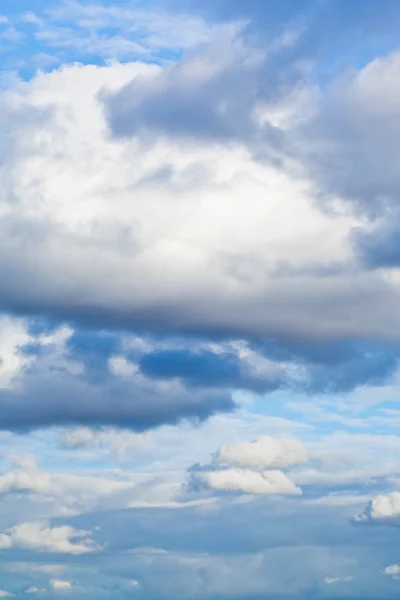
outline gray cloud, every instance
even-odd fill
[[[228,392],[195,392],[182,389],[160,390],[150,386],[136,386],[128,380],[121,383],[112,377],[96,385],[60,370],[55,369],[43,374],[32,373],[24,378],[22,388],[9,391],[0,391],[0,403],[2,410],[0,421],[0,429],[27,429],[57,425],[73,425],[77,424],[96,425],[112,425],[129,428],[141,431],[167,423],[174,424],[183,419],[198,421],[204,420],[217,411],[231,411],[235,406]]]

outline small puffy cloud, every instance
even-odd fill
[[[396,578],[400,575],[400,565],[394,564],[389,566],[388,566],[383,570],[383,574],[389,576]]]
[[[39,588],[35,586],[30,586],[30,587],[26,589],[25,593],[27,594],[31,594],[44,593],[47,591],[45,588]]]
[[[82,448],[90,446],[95,445],[97,436],[95,431],[89,428],[85,427],[79,427],[69,430],[63,435],[62,440],[63,445],[68,448],[75,449]]]
[[[100,548],[94,544],[93,540],[89,537],[92,532],[77,530],[69,526],[65,526],[51,527],[45,523],[33,522],[25,522],[12,527],[6,534],[0,534],[0,549],[6,549],[17,548],[42,552],[50,552],[77,555],[85,554],[100,550]]]
[[[300,442],[293,439],[275,438],[267,436],[263,436],[252,442],[246,441],[242,441],[229,445],[221,446],[213,458],[213,462],[219,464],[226,464],[236,467],[255,469],[276,468],[281,469],[307,461],[307,451],[304,445]]]
[[[303,444],[293,439],[277,438],[263,436],[251,442],[247,441],[240,441],[229,445],[221,446],[212,457],[212,464],[202,466],[194,465],[190,470],[189,489],[194,490],[208,489],[209,490],[256,494],[302,494],[301,489],[295,485],[287,475],[276,467],[285,468],[302,462],[307,459],[307,451]]]
[[[50,582],[51,587],[55,590],[60,591],[69,589],[72,587],[70,582],[68,581],[61,580],[57,579],[51,579]]]
[[[301,494],[301,489],[294,484],[283,472],[274,470],[261,472],[257,472],[246,469],[236,469],[235,468],[211,471],[196,471],[191,474],[191,481],[192,487],[197,487],[219,491],[225,491],[254,494]]]
[[[7,598],[12,596],[14,595],[9,592],[4,590],[0,590],[0,598]]]
[[[375,523],[392,524],[396,525],[399,524],[400,512],[400,492],[393,491],[387,494],[378,495],[371,500],[365,509],[361,514],[355,516],[354,519],[355,523]]]

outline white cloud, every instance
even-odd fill
[[[47,591],[46,588],[39,588],[35,586],[30,586],[32,587],[27,588],[25,592],[27,594],[31,594],[44,593]]]
[[[51,527],[45,523],[33,522],[25,522],[12,527],[6,534],[0,534],[0,548],[5,549],[16,548],[25,549],[42,552],[50,552],[76,555],[80,555],[100,550],[101,548],[95,545],[92,539],[90,539],[91,532],[77,530],[69,526],[65,526]]]
[[[240,467],[257,469],[276,468],[280,469],[307,461],[307,451],[304,445],[299,441],[292,439],[276,438],[264,436],[252,442],[242,441],[229,445],[221,446],[213,458],[213,461],[218,464],[227,464],[236,467]]]
[[[0,316],[0,329],[2,334],[0,352],[0,389],[4,389],[12,387],[14,378],[19,374],[22,369],[30,364],[31,359],[25,356],[20,352],[20,348],[33,340],[27,331],[26,321],[22,320],[13,319],[4,316]]]
[[[396,576],[400,575],[400,566],[396,564],[394,564],[384,568],[383,573],[385,575],[391,576],[395,578],[399,578]]]
[[[363,513],[355,516],[355,521],[361,523],[366,522],[385,523],[383,524],[390,523],[396,524],[399,522],[400,514],[400,492],[393,491],[387,494],[378,495],[372,499],[370,503],[367,506]]]
[[[68,581],[61,580],[57,579],[51,579],[50,582],[51,587],[55,590],[60,591],[66,590],[71,588],[72,586],[70,582]]]
[[[223,469],[225,470],[207,471],[200,471],[191,473],[192,484],[199,485],[212,490],[221,491],[228,491],[253,494],[301,494],[301,490],[282,472],[273,470],[261,472],[256,472],[244,469]]]
[[[98,93],[103,89],[116,89],[139,76],[141,82],[151,81],[162,71],[157,66],[115,64],[104,68],[73,66],[34,78],[30,83],[11,90],[2,97],[2,117],[10,147],[0,200],[3,232],[0,248],[2,257],[12,245],[16,224],[23,229],[31,252],[7,262],[8,277],[2,283],[3,292],[37,311],[50,297],[55,311],[61,308],[66,318],[95,308],[103,322],[128,315],[130,324],[143,323],[144,312],[149,322],[166,315],[156,328],[164,329],[171,321],[172,309],[176,326],[208,330],[215,328],[259,335],[311,336],[317,322],[320,336],[385,328],[381,318],[369,319],[372,288],[371,274],[350,276],[340,270],[321,278],[317,270],[351,261],[351,249],[346,237],[354,220],[343,217],[332,218],[318,210],[313,200],[313,183],[295,178],[282,168],[256,163],[244,147],[182,144],[166,138],[113,140],[109,137]],[[342,318],[341,306],[344,301],[351,316],[355,302],[357,298],[357,319]],[[205,59],[205,78],[213,64]],[[32,214],[32,195],[39,199]],[[112,279],[116,285],[113,293],[107,283]],[[190,77],[190,64],[181,71]],[[363,291],[361,298],[356,291],[361,284]],[[275,277],[282,264],[285,269]],[[327,301],[334,294],[335,302]]]

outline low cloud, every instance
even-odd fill
[[[276,467],[284,468],[306,461],[307,453],[304,445],[295,440],[269,437],[262,437],[252,442],[245,441],[221,447],[213,456],[213,465],[194,465],[190,470],[189,489],[194,490],[208,489],[208,490],[255,494],[302,494],[301,489],[295,485],[287,475]]]
[[[296,440],[263,436],[254,441],[250,442],[245,441],[230,445],[221,446],[214,456],[212,461],[218,464],[228,464],[235,467],[251,468],[255,469],[272,468],[283,468],[305,462],[307,459],[307,451],[304,445],[300,442]]]
[[[283,472],[274,470],[261,472],[256,472],[244,469],[231,469],[201,472],[195,472],[191,474],[191,485],[217,491],[225,491],[254,494],[301,494],[301,489],[294,484]]]
[[[7,533],[0,534],[0,549],[7,549],[16,548],[35,551],[76,555],[81,555],[93,552],[99,551],[101,548],[95,544],[90,537],[91,532],[77,530],[69,526],[52,527],[46,523],[32,522],[25,522],[12,527]]]
[[[55,590],[60,591],[70,589],[73,585],[68,581],[56,579],[51,579],[50,582],[50,586]]]
[[[387,494],[378,495],[371,500],[365,509],[361,514],[354,517],[355,523],[366,524],[371,523],[387,525],[400,525],[400,492],[393,491]]]

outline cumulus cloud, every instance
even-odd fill
[[[364,523],[389,524],[398,525],[400,516],[400,492],[393,491],[387,494],[378,495],[371,500],[365,509],[360,515],[355,515],[355,523]]]
[[[6,549],[17,548],[41,552],[46,552],[76,555],[82,555],[100,550],[89,536],[91,532],[77,530],[69,526],[60,526],[52,527],[46,523],[34,522],[21,523],[13,527],[6,533],[0,534],[0,549]]]
[[[383,574],[388,576],[392,576],[394,578],[400,578],[398,577],[400,574],[400,566],[396,564],[395,564],[388,566],[383,569]]]
[[[50,582],[52,589],[59,591],[70,589],[72,586],[70,582],[68,581],[56,579],[51,579]]]
[[[4,178],[1,256],[13,256],[4,266],[0,306],[12,310],[50,315],[108,327],[122,326],[156,331],[295,338],[334,337],[393,335],[398,291],[394,283],[386,283],[388,300],[385,312],[370,320],[379,290],[374,274],[348,272],[353,253],[347,236],[355,220],[344,215],[332,218],[313,203],[314,183],[291,175],[288,169],[257,163],[241,145],[219,147],[213,144],[191,147],[170,139],[141,140],[135,136],[117,143],[108,138],[104,116],[97,100],[100,89],[117,90],[133,79],[162,76],[162,67],[134,64],[103,67],[71,67],[36,77],[33,81],[8,92],[2,99],[2,113],[8,146],[14,149],[5,156]],[[29,212],[30,198],[36,189],[40,201],[34,216]],[[23,230],[29,254],[14,243]],[[207,60],[203,70],[213,69],[213,60]],[[52,142],[41,144],[43,130]],[[190,82],[191,68],[182,70]],[[64,114],[68,106],[68,126]]]
[[[303,444],[295,440],[282,438],[274,438],[264,436],[252,442],[244,441],[229,445],[221,446],[213,456],[213,465],[194,465],[190,470],[189,490],[205,489],[238,492],[254,494],[301,494],[301,489],[294,484],[287,475],[276,467],[285,468],[305,461],[307,457],[307,452]]]
[[[213,461],[218,464],[228,464],[235,467],[253,468],[254,469],[276,468],[280,469],[307,461],[307,451],[304,445],[299,441],[292,439],[276,438],[264,436],[252,442],[244,441],[229,445],[221,446],[214,456]]]

